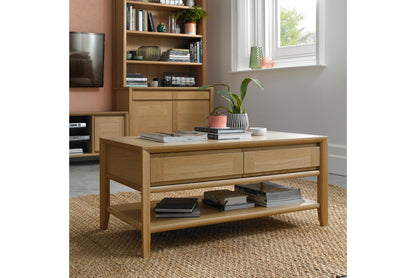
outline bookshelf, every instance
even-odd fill
[[[206,66],[207,62],[206,37],[206,19],[198,21],[196,35],[184,34],[182,25],[180,33],[170,33],[168,28],[165,32],[137,31],[137,28],[127,28],[127,5],[137,10],[144,10],[152,13],[155,28],[162,22],[168,27],[169,16],[178,11],[190,9],[193,7],[127,0],[113,0],[113,42],[112,46],[113,58],[112,64],[113,72],[113,111],[129,111],[129,134],[136,137],[141,132],[172,131],[180,129],[191,130],[196,126],[208,125],[207,117],[212,110],[213,104],[213,92],[212,88],[204,90],[196,90],[201,86],[206,84]],[[142,47],[158,47],[161,54],[170,49],[189,49],[191,44],[197,42],[202,43],[201,55],[198,62],[176,62],[156,60],[146,60],[128,59],[128,53],[135,51]],[[167,81],[162,87],[130,87],[126,80],[127,74],[142,74],[148,84],[156,78],[160,82],[167,73],[192,72],[193,82],[167,85]],[[201,6],[205,11],[207,7],[206,0],[195,0],[195,6]]]
[[[159,47],[162,53],[167,50],[173,48],[188,49],[191,42],[202,41],[203,47],[206,37],[206,23],[204,19],[197,24],[197,35],[188,35],[183,33],[183,26],[182,33],[156,32],[127,30],[127,4],[131,5],[135,9],[144,10],[152,13],[155,27],[163,22],[167,26],[171,14],[184,9],[192,9],[192,7],[126,0],[113,0],[114,9],[113,24],[113,87],[117,89],[126,87],[126,82],[125,78],[127,73],[141,73],[147,78],[149,82],[155,78],[163,78],[163,72],[172,72],[176,71],[180,72],[189,71],[196,72],[197,87],[201,86],[206,83],[206,59],[207,53],[206,48],[202,47],[202,60],[200,63],[186,62],[165,62],[159,61],[133,60],[127,59],[127,54],[131,51],[137,51],[139,47],[146,46],[155,46]],[[196,0],[194,5],[203,7],[206,11],[206,0]]]

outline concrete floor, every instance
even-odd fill
[[[70,170],[70,197],[78,196],[82,195],[99,194],[99,163],[97,159],[89,159],[91,160],[71,161],[69,168]],[[347,188],[347,177],[339,175],[329,174],[329,183],[340,187]],[[113,193],[125,191],[132,191],[132,189],[114,181],[110,181],[110,192]],[[304,179],[316,181],[316,177],[309,177]]]

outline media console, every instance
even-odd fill
[[[328,137],[322,136],[268,131],[265,136],[254,136],[250,139],[177,143],[159,143],[132,137],[100,138],[100,229],[107,230],[110,213],[141,231],[142,241],[142,256],[147,257],[150,253],[151,234],[154,233],[240,220],[309,209],[317,209],[320,226],[328,225]],[[152,211],[156,203],[150,201],[150,193],[195,189],[300,177],[317,176],[317,200],[307,200],[301,204],[272,207],[257,207],[231,211],[219,211],[200,203],[201,216],[196,218],[184,218],[156,219]],[[110,205],[110,180],[116,181],[141,192],[141,200],[135,203],[116,205]]]

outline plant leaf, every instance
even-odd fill
[[[229,85],[220,83],[220,84],[207,85],[199,87],[198,90],[200,90],[212,87],[219,86],[224,86],[228,88],[228,92],[229,94],[231,93],[231,89]]]
[[[214,108],[210,114],[211,115],[215,115],[215,112],[220,109],[223,109],[229,112],[231,112],[229,108],[222,106],[218,106]]]
[[[236,101],[237,102],[235,106],[236,106],[236,110],[239,112],[237,112],[238,114],[241,109],[242,104],[242,100],[240,99],[238,95],[234,94],[232,94],[232,96]]]
[[[260,89],[264,91],[264,87],[262,83],[259,80],[250,78],[247,78],[242,81],[240,89],[241,100],[243,101],[246,95],[247,91],[248,84],[252,81],[256,83],[260,88]]]

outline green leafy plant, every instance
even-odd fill
[[[252,81],[259,86],[260,89],[264,91],[264,86],[259,80],[250,78],[245,78],[242,82],[240,88],[240,95],[235,94],[231,93],[231,87],[226,84],[216,84],[204,86],[197,88],[201,90],[211,87],[219,86],[223,86],[227,87],[228,91],[217,91],[217,93],[221,94],[223,98],[227,100],[230,104],[230,108],[222,106],[218,106],[214,108],[210,115],[214,115],[220,109],[225,110],[221,113],[227,113],[236,114],[245,113],[247,107],[243,106],[243,102],[246,96],[249,83]]]
[[[193,9],[180,10],[182,11],[177,12],[175,16],[175,20],[177,21],[178,19],[183,21],[185,23],[190,22],[194,22],[196,23],[201,19],[205,18],[208,14],[201,8],[203,7],[196,6],[195,5]]]

